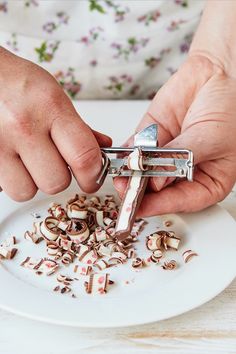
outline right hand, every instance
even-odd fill
[[[71,180],[71,170],[82,190],[89,193],[97,190],[96,179],[102,167],[102,160],[99,146],[111,146],[111,138],[91,130],[80,117],[74,108],[70,100],[55,79],[45,70],[33,63],[19,57],[0,47],[0,59],[1,63],[0,74],[0,186],[11,198],[17,201],[25,201],[31,199],[36,193],[38,189],[48,194],[55,194],[67,188]]]

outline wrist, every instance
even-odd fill
[[[198,28],[194,38],[189,52],[189,56],[201,56],[206,58],[223,71],[227,75],[234,77],[236,77],[236,49],[235,45],[236,41],[236,1],[224,0],[226,1],[216,0],[212,0],[207,2]]]

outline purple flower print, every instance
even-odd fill
[[[7,13],[8,9],[8,5],[7,2],[1,2],[0,5],[0,12],[2,12]]]
[[[147,66],[152,69],[153,68],[154,68],[160,63],[166,53],[167,55],[171,50],[171,48],[165,48],[160,51],[159,55],[155,56],[155,57],[153,56],[149,58],[148,57],[145,61],[146,66]]]
[[[59,20],[59,23],[62,24],[68,24],[69,18],[69,16],[63,11],[60,12],[59,13],[58,11],[57,16]]]
[[[117,76],[113,76],[109,77],[109,83],[106,87],[105,85],[105,89],[110,91],[114,93],[112,94],[117,94],[121,93],[126,86],[132,83],[133,80],[131,76],[126,74],[122,74],[124,75]]]
[[[49,33],[52,33],[57,27],[55,23],[53,22],[47,22],[47,23],[43,25],[43,30]]]
[[[165,69],[171,74],[169,75],[172,75],[178,70],[172,67],[169,67]]]
[[[180,52],[183,53],[187,53],[189,50],[193,37],[193,33],[192,33],[190,34],[189,34],[185,36],[183,41],[180,45]]]
[[[102,14],[105,14],[106,13],[104,9],[100,4],[98,0],[88,0],[89,5],[89,9],[92,13],[92,11],[96,11]]]
[[[137,21],[139,22],[143,22],[147,27],[151,22],[157,22],[158,18],[162,15],[161,14],[157,9],[156,11],[152,11],[146,14],[139,17],[138,17]]]
[[[97,60],[93,59],[95,60],[91,60],[89,64],[91,64],[89,65],[93,67],[97,66],[98,63]]]
[[[57,29],[63,24],[68,24],[69,18],[69,17],[65,12],[61,11],[56,14],[56,18],[55,21],[51,21],[44,24],[43,27],[42,27],[45,32],[50,33],[51,33]]]
[[[147,66],[151,68],[155,68],[161,61],[161,58],[157,56],[158,57],[151,57],[145,60],[146,67]]]
[[[176,4],[186,8],[187,6],[188,8],[188,0],[174,0],[174,1]]]
[[[148,38],[144,38],[138,39],[134,37],[131,37],[127,39],[127,43],[124,45],[119,44],[121,43],[112,43],[110,47],[116,50],[116,54],[112,57],[117,58],[123,56],[128,61],[130,54],[134,54],[138,52],[141,48],[145,47],[149,41],[149,39]]]
[[[183,24],[187,22],[186,20],[180,20],[182,19],[175,21],[173,20],[167,28],[167,30],[171,32],[179,29],[181,24]]]
[[[38,4],[40,3],[36,0],[28,0],[24,2],[25,6],[26,7],[30,7],[31,5],[36,6],[40,5]]]
[[[66,72],[60,71],[54,74],[54,76],[63,88],[68,95],[73,99],[77,99],[79,97],[77,97],[79,93],[81,90],[81,83],[77,80],[76,80],[74,72],[74,68],[68,68],[68,70]]]
[[[98,0],[88,0],[89,8],[90,11],[96,11],[101,14],[107,14],[107,11],[105,10],[112,10],[114,14],[114,16],[115,22],[119,22],[124,20],[126,16],[126,14],[131,10],[127,7],[124,7],[120,4],[115,3],[113,0],[103,0],[103,2]]]
[[[39,48],[35,48],[35,51],[38,55],[39,62],[51,62],[53,59],[58,48],[60,44],[60,41],[44,41]]]
[[[101,33],[105,31],[104,30],[102,27],[98,26],[93,28],[92,27],[89,31],[89,34],[80,38],[80,39],[77,41],[86,45],[89,45],[93,43],[100,38],[102,39],[101,37]]]
[[[105,0],[105,3],[109,9],[110,7],[114,12],[115,22],[119,22],[123,21],[128,13],[129,13],[130,9],[127,7],[123,7],[119,4],[115,3],[113,0]]]
[[[130,88],[130,92],[129,92],[131,96],[134,96],[138,94],[136,93],[138,93],[140,89],[140,85],[136,84],[134,85]]]
[[[9,48],[10,49],[15,52],[17,52],[19,50],[18,47],[18,42],[16,33],[12,33],[11,36],[11,37],[6,43]]]
[[[149,94],[148,92],[147,99],[152,100],[155,96],[157,92],[157,90],[155,90],[151,91]]]

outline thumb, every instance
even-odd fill
[[[110,137],[95,130],[92,130],[92,132],[96,139],[100,147],[110,147],[112,144],[112,139]]]

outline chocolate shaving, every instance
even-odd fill
[[[132,263],[132,267],[135,268],[143,268],[141,267],[145,266],[145,261],[142,259],[138,257],[134,259]]]
[[[172,261],[168,261],[164,262],[164,264],[162,266],[163,269],[166,270],[173,270],[177,268],[177,262],[174,260],[170,260]]]
[[[49,258],[34,259],[28,256],[21,264],[24,267],[30,269],[39,275],[50,275],[56,272],[57,270],[73,263],[77,260],[78,263],[74,265],[73,271],[79,278],[73,278],[63,274],[57,274],[57,280],[60,284],[53,289],[63,294],[70,292],[72,297],[76,297],[72,290],[71,286],[74,280],[80,280],[85,277],[85,289],[88,294],[105,294],[108,290],[108,286],[114,283],[109,277],[108,273],[102,274],[105,270],[113,266],[119,266],[131,260],[132,268],[140,268],[146,266],[146,261],[137,255],[133,244],[138,241],[138,237],[147,223],[144,219],[132,219],[133,226],[127,234],[125,239],[119,239],[118,235],[115,231],[117,225],[118,207],[113,196],[109,195],[104,198],[92,197],[77,194],[75,197],[69,200],[65,209],[61,204],[53,203],[50,205],[49,212],[50,215],[43,220],[33,224],[33,231],[25,231],[25,238],[37,244],[39,242],[44,240]],[[169,248],[177,250],[179,245],[180,240],[173,231],[159,230],[148,236],[146,240],[147,249],[152,252],[147,262],[152,263],[159,263]],[[164,262],[162,266],[165,269],[175,269],[177,264],[173,260],[169,262]],[[11,254],[13,256],[16,249],[12,246],[16,240],[12,238],[8,242],[13,250]],[[0,245],[0,258],[1,256],[1,249],[5,257],[10,257],[10,253],[5,252]],[[131,210],[132,218],[134,217]]]
[[[185,263],[188,263],[192,258],[193,257],[198,256],[198,255],[195,251],[189,250],[185,250],[187,251],[183,252],[182,256]]]

